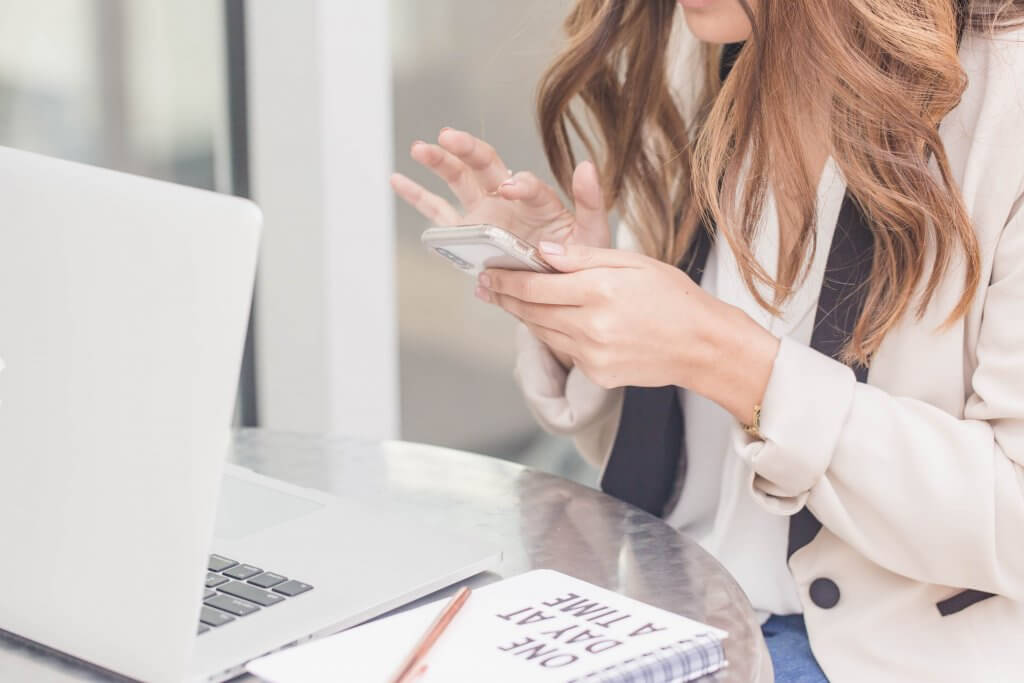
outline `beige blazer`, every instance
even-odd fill
[[[791,340],[783,339],[763,404],[761,441],[752,439],[736,425],[732,439],[749,468],[739,485],[770,512],[789,516],[806,505],[824,526],[812,542],[792,555],[789,566],[799,587],[812,649],[830,681],[1024,681],[1024,30],[991,37],[967,36],[960,53],[970,81],[961,103],[942,124],[941,134],[981,248],[982,284],[966,317],[948,329],[939,328],[959,298],[963,280],[959,265],[949,273],[923,318],[908,315],[886,338],[872,363],[868,384],[858,384],[850,368]],[[616,433],[624,390],[597,388],[577,370],[566,373],[537,341],[524,338],[516,373],[534,415],[550,431],[572,434],[582,455],[600,467],[606,461]],[[823,577],[839,588],[839,602],[825,609],[810,599],[810,584]]]

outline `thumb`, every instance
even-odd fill
[[[592,247],[575,243],[562,244],[553,242],[541,241],[537,246],[546,262],[558,271],[566,273],[601,267],[621,268],[636,267],[643,258],[640,254],[615,249]]]
[[[589,161],[583,161],[575,170],[572,180],[572,189],[577,223],[579,227],[581,242],[588,244],[605,247],[610,245],[610,231],[607,212],[600,182],[595,165]]]

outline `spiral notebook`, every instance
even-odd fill
[[[427,670],[417,683],[472,681],[540,681],[554,683],[601,683],[616,682],[675,683],[694,680],[725,667],[724,631],[616,594],[559,572],[538,569],[476,590],[427,656]],[[385,683],[447,602],[441,600],[253,661],[248,666],[249,672],[270,683],[306,683],[356,681],[363,683]]]

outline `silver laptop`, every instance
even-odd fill
[[[490,542],[455,537],[421,526],[421,521],[285,484],[224,463],[258,249],[260,211],[243,200],[0,148],[0,359],[0,383],[0,629],[125,676],[146,681],[223,680],[240,672],[244,662],[297,641],[342,629],[496,565],[501,555]]]

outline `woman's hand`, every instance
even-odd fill
[[[398,195],[436,225],[492,224],[505,229],[533,244],[543,241],[605,247],[611,242],[608,219],[596,171],[592,163],[584,162],[577,167],[573,179],[575,214],[563,205],[556,191],[529,172],[511,173],[493,147],[465,132],[447,128],[441,130],[437,145],[419,141],[413,144],[410,153],[412,158],[432,171],[446,182],[461,205],[461,211],[402,174],[394,173],[390,182]]]
[[[491,269],[481,274],[478,296],[503,308],[524,322],[539,339],[560,355],[570,358],[593,381],[604,387],[677,385],[691,389],[719,403],[743,423],[749,422],[754,406],[761,403],[780,341],[739,310],[706,293],[679,269],[636,253],[571,245],[567,247],[546,242],[540,245],[547,261],[562,273],[546,274]]]

